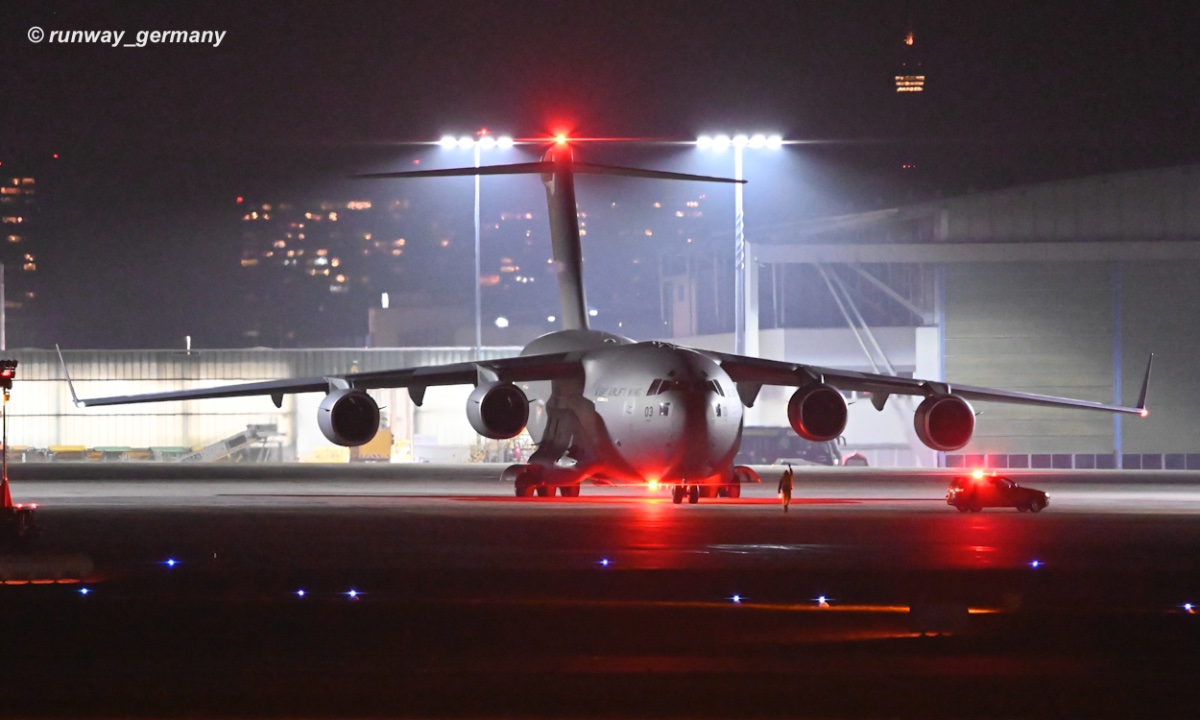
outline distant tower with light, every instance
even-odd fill
[[[926,77],[918,52],[915,47],[914,33],[910,24],[903,41],[903,45],[901,49],[898,72],[895,76],[895,88],[897,93],[919,93],[924,91]]]

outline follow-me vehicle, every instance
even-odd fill
[[[986,475],[982,471],[978,470],[969,475],[954,477],[951,481],[946,495],[947,504],[955,507],[961,512],[978,512],[987,507],[1011,507],[1023,512],[1039,512],[1049,504],[1049,494],[1043,491],[1021,486],[1009,478],[993,473]]]
[[[891,395],[923,395],[914,417],[916,435],[931,449],[950,452],[968,444],[976,423],[970,400],[1018,403],[1144,415],[1149,364],[1137,407],[959,385],[946,382],[865,373],[692,349],[664,342],[640,342],[588,328],[574,178],[579,173],[712,182],[743,182],[725,179],[576,162],[569,146],[559,139],[539,162],[473,168],[362,175],[366,178],[412,178],[539,173],[546,190],[553,254],[560,294],[562,329],[533,340],[514,358],[82,400],[70,388],[77,407],[192,399],[266,395],[280,407],[285,393],[326,392],[317,412],[320,429],[331,442],[348,447],[367,443],[379,429],[380,409],[367,390],[404,387],[418,406],[429,386],[474,384],[465,411],[473,430],[490,439],[512,439],[527,426],[538,447],[526,463],[509,466],[503,473],[520,496],[578,495],[582,481],[671,485],[675,503],[716,496],[738,497],[743,482],[760,482],[753,469],[733,464],[741,437],[744,407],[752,407],[763,385],[796,386],[787,408],[789,426],[805,439],[823,443],[841,436],[849,413],[842,391],[869,392],[872,404],[881,411]]]

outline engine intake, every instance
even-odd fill
[[[377,403],[365,391],[352,389],[341,389],[329,393],[320,404],[318,412],[318,424],[325,437],[335,444],[349,447],[363,445],[375,437],[380,425],[380,411]]]
[[[469,397],[467,404],[467,415],[472,428],[480,435],[490,439],[508,439],[517,436],[527,425],[529,414],[529,401],[523,392],[513,384],[504,382],[486,382],[478,385]]]
[[[788,420],[793,430],[803,438],[816,442],[825,442],[836,439],[843,433],[848,419],[848,409],[845,399],[837,389],[825,384],[814,384],[798,389],[792,396],[788,405]]]
[[[953,395],[935,395],[926,398],[917,408],[914,420],[917,437],[929,448],[940,451],[953,451],[964,447],[971,439],[975,426],[975,414],[970,404],[963,398]]]

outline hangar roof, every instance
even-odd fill
[[[871,212],[823,218],[760,229],[752,239],[754,257],[761,262],[959,262],[1043,260],[1072,261],[1200,259],[1200,164],[1120,173],[1028,185]]]

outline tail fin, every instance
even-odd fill
[[[366,174],[353,177],[369,179],[416,178],[524,174],[540,174],[546,189],[554,266],[557,270],[563,330],[588,329],[582,272],[582,255],[573,177],[577,173],[658,179],[733,183],[745,183],[740,180],[634,168],[575,162],[570,147],[556,147],[547,152],[540,162],[453,169]]]

